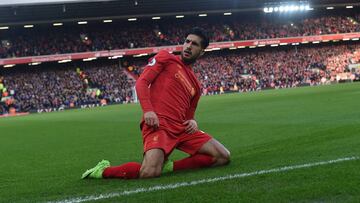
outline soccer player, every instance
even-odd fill
[[[150,60],[136,83],[137,94],[142,108],[143,114],[142,120],[140,126],[142,132],[144,151],[143,160],[141,164],[136,162],[131,162],[118,166],[110,166],[109,161],[105,160],[98,163],[95,167],[88,170],[82,175],[82,178],[119,178],[124,179],[147,178],[157,177],[166,172],[217,166],[225,165],[229,163],[230,159],[230,153],[223,145],[206,133],[198,129],[197,121],[193,117],[201,94],[200,85],[191,67],[194,62],[205,53],[205,50],[209,44],[209,39],[203,30],[199,28],[193,28],[188,34],[183,45],[183,50],[180,56],[176,56],[165,51],[161,51]],[[190,156],[181,160],[173,161],[168,160],[168,157],[175,148],[188,153]]]

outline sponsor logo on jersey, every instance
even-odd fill
[[[184,75],[180,70],[175,74],[175,78],[181,81],[183,85],[184,85],[191,95],[192,97],[195,96],[196,92],[194,88]]]

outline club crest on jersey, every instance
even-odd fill
[[[156,59],[154,57],[148,64],[148,66],[152,66],[155,65],[156,61]]]

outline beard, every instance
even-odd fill
[[[184,55],[182,52],[181,57],[183,62],[188,65],[191,64],[195,63],[197,59],[199,56],[193,56],[189,58],[184,57]]]

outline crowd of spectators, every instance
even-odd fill
[[[203,94],[211,94],[220,93],[228,91],[235,91],[244,92],[270,88],[283,88],[296,87],[306,85],[314,85],[325,84],[341,80],[350,79],[355,80],[348,75],[354,75],[359,78],[359,69],[355,69],[354,74],[347,74],[343,75],[339,78],[340,74],[352,72],[349,68],[349,64],[356,64],[360,62],[360,44],[356,43],[350,44],[315,45],[305,46],[291,46],[279,48],[261,48],[250,50],[244,50],[240,49],[231,51],[225,51],[209,52],[193,66],[194,70],[202,85]],[[133,61],[134,73],[140,74],[146,64],[142,61]],[[345,76],[350,78],[344,78]]]
[[[270,88],[283,88],[296,87],[304,85],[313,85],[326,84],[344,79],[359,79],[360,68],[350,69],[348,64],[360,64],[360,43],[353,43],[327,44],[260,48],[216,51],[207,53],[194,64],[193,68],[201,84],[204,95],[222,93],[228,91],[244,92],[260,90]],[[1,80],[2,86],[6,87],[8,94],[14,98],[12,105],[19,111],[29,111],[38,109],[80,107],[87,104],[99,104],[103,101],[110,103],[123,103],[132,101],[134,81],[129,75],[125,68],[114,62],[109,62],[105,59],[94,62],[86,62],[76,65],[72,63],[71,68],[57,67],[53,68],[45,67],[3,73]],[[148,59],[144,58],[129,58],[122,61],[134,73],[141,73]]]
[[[360,19],[359,15],[339,15],[315,16],[311,17],[291,19],[256,18],[254,19],[244,18],[237,16],[227,16],[212,18],[202,18],[165,20],[144,22],[133,22],[106,24],[82,25],[76,26],[74,25],[50,28],[45,26],[36,26],[32,29],[25,29],[17,28],[1,31],[2,37],[0,45],[0,58],[5,58],[44,55],[93,51],[159,46],[183,44],[183,38],[188,30],[195,26],[205,27],[209,32],[210,36],[212,42],[239,40],[264,39],[273,38],[303,36],[328,34],[358,32],[360,31],[360,25],[357,23]]]
[[[134,80],[128,78],[123,69],[114,64],[110,65],[96,64],[86,65],[81,71],[87,75],[88,85],[84,85],[75,67],[69,68],[51,68],[39,69],[28,71],[18,71],[13,73],[3,74],[3,83],[6,87],[9,95],[13,97],[14,101],[11,105],[19,111],[24,112],[34,110],[54,108],[61,108],[80,107],[81,105],[100,104],[102,100],[107,103],[121,103],[130,102],[132,97]],[[3,107],[2,111],[5,111]]]
[[[317,85],[332,82],[343,78],[336,78],[340,74],[351,71],[348,67],[349,64],[359,63],[360,44],[355,44],[351,45],[330,45],[307,47],[290,47],[278,50],[271,48],[262,51],[258,50],[247,52],[230,53],[224,56],[223,53],[213,53],[209,54],[194,65],[194,69],[201,81],[204,93],[208,93],[228,91],[239,91],[243,92],[269,88],[282,88],[297,87],[303,85]]]

